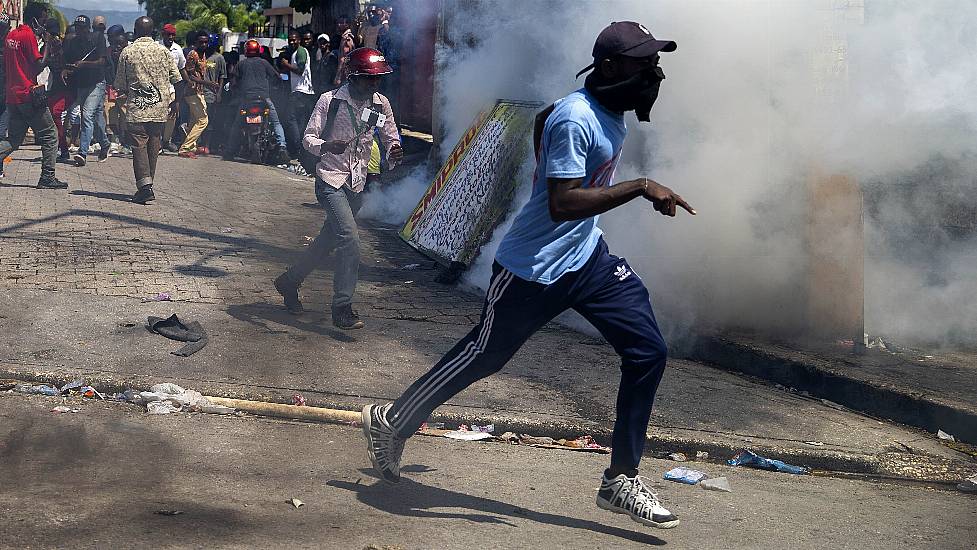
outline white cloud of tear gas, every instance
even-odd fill
[[[414,168],[402,178],[390,184],[376,185],[371,185],[365,195],[363,205],[359,213],[359,217],[391,224],[401,224],[407,219],[430,184],[429,163],[422,163]]]
[[[640,124],[628,114],[630,134],[617,180],[646,175],[678,191],[699,210],[699,215],[665,219],[640,200],[600,217],[612,251],[628,258],[651,290],[662,328],[673,337],[690,328],[747,327],[783,333],[801,329],[808,267],[805,238],[807,184],[813,171],[851,175],[866,192],[866,330],[907,342],[977,340],[972,296],[977,294],[975,240],[965,226],[968,212],[977,213],[973,174],[977,174],[977,62],[977,4],[965,2],[899,2],[866,0],[863,14],[857,0],[813,0],[809,2],[623,1],[591,2],[479,2],[480,10],[451,18],[446,32],[460,45],[473,36],[477,45],[440,52],[441,119],[445,123],[448,148],[462,134],[477,111],[500,97],[550,102],[583,85],[572,76],[589,62],[594,36],[612,20],[634,20],[644,23],[658,37],[677,41],[678,51],[661,56],[666,78],[650,124]],[[497,232],[469,279],[484,284],[501,231]],[[965,221],[946,228],[948,208]]]

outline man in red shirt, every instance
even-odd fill
[[[0,170],[5,159],[22,144],[26,132],[29,126],[42,150],[42,162],[41,175],[37,185],[41,189],[64,189],[68,185],[55,177],[55,168],[58,149],[57,133],[54,121],[47,105],[47,99],[43,86],[38,86],[36,79],[43,65],[34,30],[28,24],[22,24],[7,34],[4,44],[3,57],[6,76],[6,93],[7,109],[11,112],[7,139],[0,142]],[[24,19],[41,30],[48,17],[47,5],[29,2],[24,9]]]

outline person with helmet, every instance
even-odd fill
[[[279,80],[279,74],[269,61],[261,56],[262,50],[261,45],[254,39],[246,41],[244,49],[245,57],[240,60],[235,67],[233,77],[236,85],[239,89],[241,104],[256,100],[264,101],[269,110],[269,119],[275,133],[278,148],[284,147],[285,141],[284,132],[275,105],[272,101],[269,82]],[[223,154],[224,160],[232,160],[239,149],[243,123],[241,117],[234,117],[226,148]]]
[[[616,166],[620,160],[627,131],[624,113],[634,110],[639,121],[647,121],[665,75],[659,66],[660,52],[675,51],[675,42],[658,40],[642,25],[635,22],[613,22],[598,35],[593,51],[593,70],[582,88],[555,102],[536,117],[536,167],[531,195],[499,245],[481,318],[477,326],[393,403],[365,406],[361,418],[371,463],[387,482],[400,481],[400,459],[405,443],[434,410],[468,386],[500,370],[530,336],[563,311],[573,308],[596,327],[621,357],[621,373],[609,468],[604,471],[596,496],[596,506],[649,526],[666,529],[679,525],[679,518],[663,507],[647,481],[638,472],[654,398],[666,364],[666,346],[653,313],[649,292],[627,261],[611,254],[596,221],[599,215],[635,199],[646,199],[661,214],[674,217],[679,209],[696,213],[678,194],[646,177],[613,183]]]
[[[362,192],[365,187],[374,129],[378,128],[389,168],[396,166],[404,156],[393,113],[387,98],[378,92],[381,78],[393,71],[379,51],[368,48],[360,48],[349,53],[349,82],[336,90],[324,93],[317,102],[303,136],[303,147],[319,160],[315,167],[316,193],[328,213],[319,234],[294,265],[274,280],[274,286],[282,296],[289,312],[299,314],[304,310],[298,296],[298,289],[304,280],[329,252],[334,249],[337,257],[334,275],[334,293],[332,303],[332,319],[335,326],[342,329],[357,329],[365,326],[351,306],[358,277],[360,246],[355,216],[362,203]]]
[[[226,109],[222,108],[223,87],[227,79],[226,59],[219,51],[220,36],[211,32],[208,36],[208,42],[206,50],[206,67],[205,76],[207,81],[214,84],[203,89],[204,97],[206,102],[208,115],[211,119],[200,140],[201,144],[196,151],[200,154],[210,154],[212,150],[216,152],[217,146],[224,136],[222,132],[218,132],[214,129],[222,127],[221,122],[225,119]]]

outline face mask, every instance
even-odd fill
[[[665,76],[660,67],[655,66],[649,68],[623,80],[615,82],[603,78],[596,69],[587,76],[584,87],[604,106],[613,111],[622,112],[634,110],[639,121],[646,122],[650,121],[650,112],[658,96],[660,85]]]

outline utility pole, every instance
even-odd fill
[[[862,193],[852,175],[837,172],[835,168],[822,162],[811,166],[808,181],[808,212],[807,235],[809,270],[807,305],[807,323],[809,334],[818,339],[853,339],[856,351],[862,349],[864,330],[864,230]],[[812,59],[818,107],[827,113],[838,112],[840,106],[849,101],[849,33],[864,23],[864,0],[819,0],[820,20],[823,26],[819,48]]]

